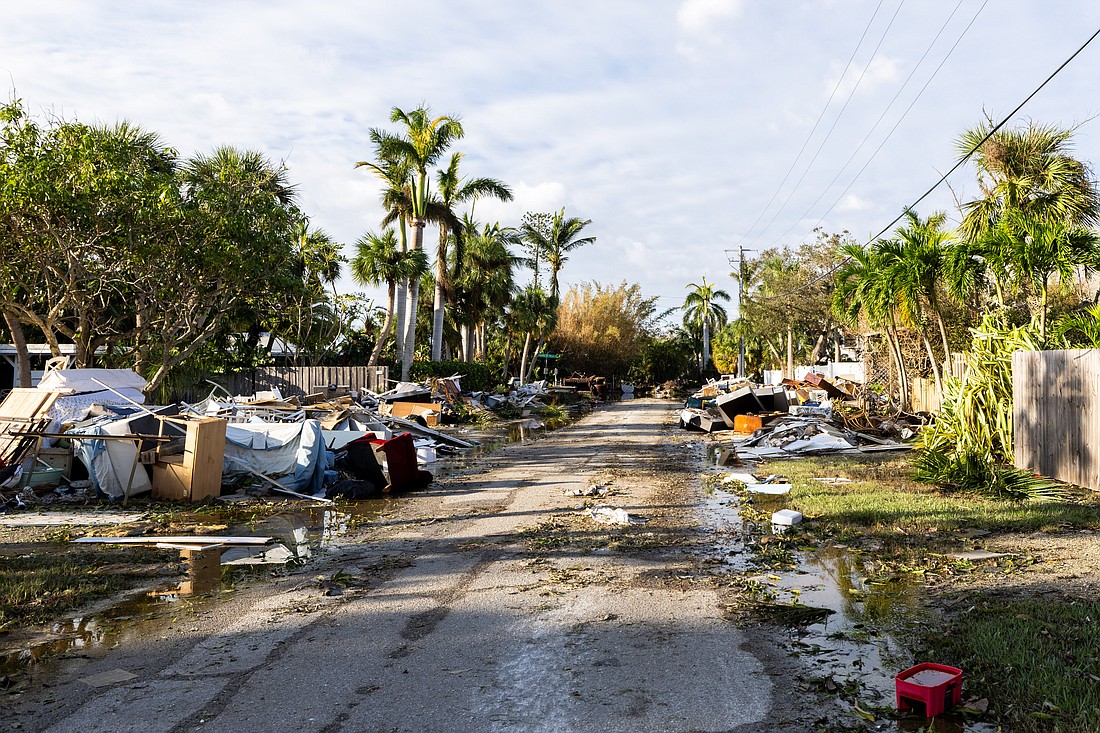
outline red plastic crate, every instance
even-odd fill
[[[896,701],[898,710],[911,710],[917,705],[923,708],[926,717],[935,717],[961,702],[963,670],[949,666],[925,662],[910,668],[896,675]]]

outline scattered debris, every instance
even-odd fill
[[[631,515],[624,509],[607,505],[600,505],[589,509],[584,512],[592,519],[601,524],[616,525],[643,524],[646,520],[641,517]]]
[[[272,492],[312,502],[331,502],[335,497],[357,500],[422,488],[432,481],[432,474],[423,468],[444,455],[475,448],[478,444],[438,429],[443,423],[480,419],[496,411],[501,419],[526,418],[525,428],[540,429],[546,425],[530,415],[546,408],[553,396],[583,388],[595,394],[608,388],[604,379],[592,377],[572,385],[552,386],[545,381],[513,385],[509,393],[462,392],[459,375],[420,383],[400,382],[384,393],[326,388],[324,392],[286,397],[276,387],[250,395],[233,395],[219,386],[197,404],[145,405],[145,379],[128,369],[64,369],[49,371],[37,388],[11,390],[0,405],[0,508],[9,511],[58,502],[75,503],[104,497],[125,502],[144,493],[157,500],[198,502],[226,494],[239,500]],[[361,442],[365,441],[374,466],[368,469]]]
[[[771,521],[774,534],[781,534],[785,532],[795,525],[802,523],[803,519],[802,513],[791,509],[784,509],[774,512],[771,516]]]
[[[718,457],[717,465],[734,465],[742,461],[798,455],[846,452],[871,452],[910,449],[903,441],[914,439],[922,422],[918,417],[894,414],[872,417],[882,407],[876,394],[853,382],[831,382],[811,372],[801,381],[786,379],[779,385],[757,385],[742,379],[727,377],[707,383],[688,399],[680,414],[680,426],[685,429],[712,433],[732,430],[735,442]]]
[[[593,497],[604,496],[610,493],[610,489],[601,485],[593,484],[582,489],[580,488],[574,489],[566,494],[577,497]]]

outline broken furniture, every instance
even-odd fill
[[[389,477],[388,490],[395,492],[401,492],[422,489],[429,485],[434,478],[430,472],[419,469],[414,441],[410,433],[403,433],[388,440],[375,440],[371,441],[385,457],[386,469]]]
[[[154,499],[174,501],[199,501],[220,495],[226,439],[226,420],[211,417],[186,420],[171,418],[163,418],[174,425],[184,426],[186,430],[183,453],[178,455],[158,456],[152,466],[152,495]]]

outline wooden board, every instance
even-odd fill
[[[0,405],[0,458],[12,459],[20,444],[24,442],[25,438],[7,434],[37,429],[50,408],[62,393],[54,391],[31,388],[13,388]]]

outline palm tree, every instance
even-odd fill
[[[419,280],[423,273],[429,271],[424,251],[409,250],[402,252],[399,248],[397,236],[392,228],[386,228],[380,236],[370,231],[356,242],[357,253],[351,262],[352,277],[360,284],[375,286],[385,282],[387,289],[387,305],[384,323],[378,334],[367,365],[375,365],[394,321],[396,289],[399,282],[406,282],[411,279]]]
[[[304,219],[295,228],[294,235],[299,261],[299,266],[303,279],[309,287],[319,294],[324,291],[326,285],[332,288],[333,296],[336,296],[335,283],[339,279],[343,264],[348,261],[342,254],[342,246],[321,228],[310,228],[308,221]]]
[[[411,211],[412,178],[408,161],[386,154],[382,149],[382,142],[386,134],[373,128],[370,132],[370,138],[378,157],[378,161],[359,161],[355,167],[366,167],[380,179],[383,185],[380,195],[382,205],[386,213],[381,226],[387,227],[396,222],[399,239],[398,251],[403,253],[408,250],[407,224]],[[396,336],[396,350],[400,361],[403,354],[404,327],[408,283],[408,279],[400,279],[396,286],[395,318],[398,325]]]
[[[1056,279],[1060,290],[1065,291],[1071,288],[1079,267],[1090,273],[1100,269],[1100,252],[1096,249],[1100,239],[1091,229],[1072,225],[1063,220],[1042,219],[1019,210],[1012,210],[1005,214],[994,229],[983,236],[981,243],[986,254],[999,253],[1007,281],[1006,286],[1024,295],[1031,302],[1037,304],[1041,340],[1046,340],[1049,289]]]
[[[836,272],[832,304],[833,311],[840,321],[851,326],[856,326],[862,317],[871,326],[883,330],[898,373],[901,405],[907,405],[909,398],[908,378],[897,334],[895,317],[896,299],[884,260],[887,256],[882,252],[883,246],[881,242],[867,247],[857,244],[846,244],[841,247],[841,254],[845,256],[845,264]]]
[[[513,300],[510,315],[513,327],[516,331],[525,333],[524,347],[522,352],[519,376],[522,382],[529,381],[533,373],[536,361],[535,357],[540,351],[556,325],[558,300],[542,289],[531,284]],[[531,346],[534,341],[536,345],[532,353]]]
[[[539,226],[536,221],[525,222],[523,229],[524,239],[531,243],[536,254],[535,267],[537,271],[537,257],[540,252],[551,270],[551,296],[555,298],[559,296],[558,274],[567,260],[566,254],[580,247],[597,241],[594,236],[586,237],[579,236],[585,227],[591,223],[590,219],[581,220],[575,217],[566,218],[564,207],[553,215],[548,227]]]
[[[998,131],[982,142],[994,125],[990,120],[962,133],[955,144],[962,157],[974,150],[973,160],[977,168],[982,197],[962,205],[964,217],[961,229],[968,239],[974,239],[994,228],[1004,212],[1015,209],[1042,219],[1060,220],[1074,225],[1093,226],[1100,222],[1100,194],[1087,166],[1071,156],[1071,136],[1075,130],[1029,123],[1021,129]]]
[[[683,308],[685,325],[697,324],[702,329],[702,363],[701,368],[705,372],[710,362],[710,334],[724,326],[729,321],[725,308],[714,301],[730,301],[729,293],[706,281],[705,275],[700,284],[690,283],[686,287],[692,291],[686,296]]]
[[[521,260],[508,249],[518,243],[518,233],[516,229],[501,226],[497,223],[482,227],[468,214],[464,219],[463,227],[467,235],[461,263],[456,263],[453,269],[458,274],[454,277],[456,317],[461,329],[463,358],[468,362],[485,354],[487,323],[492,312],[500,312],[511,301],[515,289],[514,270]]]
[[[412,229],[412,250],[423,250],[424,229],[429,219],[429,205],[432,201],[428,168],[436,163],[453,141],[465,135],[461,123],[453,116],[431,117],[430,109],[423,105],[408,113],[395,106],[391,112],[391,122],[403,125],[402,134],[394,134],[382,131],[372,131],[372,136],[377,138],[380,157],[384,160],[404,161],[412,175],[409,199],[409,224]],[[402,379],[407,379],[415,348],[415,330],[420,281],[416,279],[409,281],[404,330],[402,361]]]
[[[491,196],[502,201],[510,201],[513,197],[511,190],[501,181],[491,178],[462,179],[458,170],[463,154],[457,152],[452,155],[448,166],[438,172],[437,177],[439,192],[438,205],[453,217],[456,204],[469,202],[473,205],[479,197]],[[455,243],[455,261],[460,269],[463,259],[463,244],[465,233],[461,227],[452,229],[448,221],[440,221],[439,226],[440,231],[439,244],[436,255],[435,296],[433,314],[432,361],[439,361],[442,357],[444,314],[451,284],[450,274],[447,267],[448,257],[448,244],[453,232]]]

